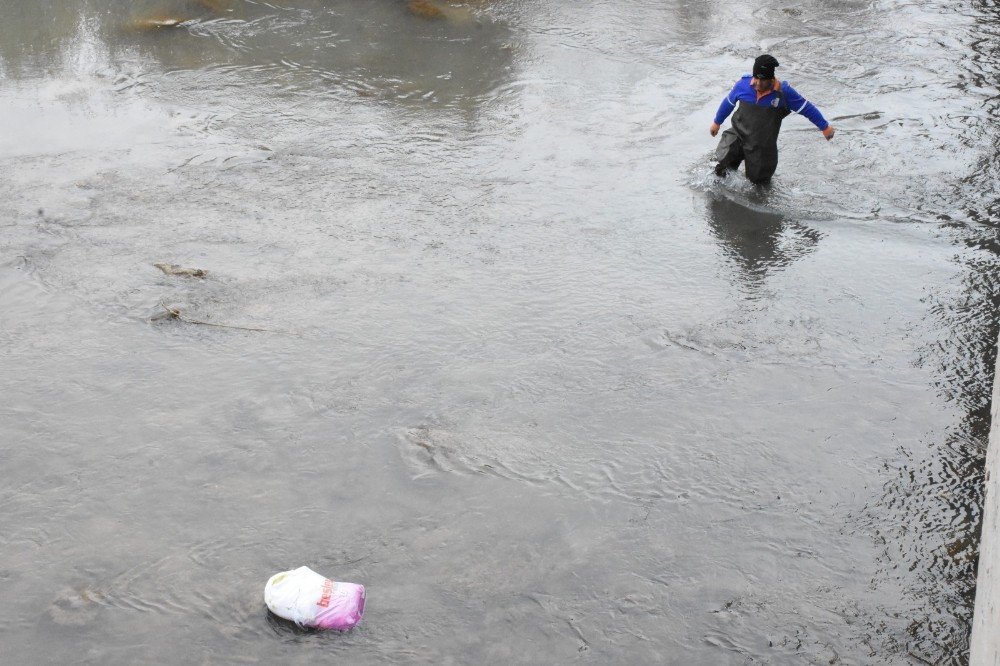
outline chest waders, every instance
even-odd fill
[[[716,157],[721,168],[737,169],[741,162],[745,162],[746,177],[752,182],[758,184],[767,182],[776,170],[778,159],[777,141],[783,119],[790,113],[783,92],[779,89],[776,94],[777,106],[748,104],[741,100],[737,109],[732,117],[732,127],[724,131],[716,150]]]

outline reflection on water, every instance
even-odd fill
[[[754,209],[724,196],[710,196],[708,223],[724,252],[736,269],[739,280],[751,290],[759,288],[768,274],[813,251],[821,236],[817,231],[798,223],[786,220],[782,215]],[[758,194],[765,204],[767,194]]]

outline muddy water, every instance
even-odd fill
[[[401,0],[47,1],[0,3],[0,457],[0,640],[4,662],[537,663],[964,663],[970,618],[997,299],[998,10],[994,2],[479,2],[422,19]],[[762,49],[777,54],[783,75],[833,119],[839,134],[829,145],[804,118],[786,120],[779,173],[768,192],[710,176],[708,124],[725,91]],[[369,587],[365,622],[347,635],[302,632],[266,614],[262,586],[273,572],[301,565]],[[208,271],[204,278],[166,275],[159,262]]]

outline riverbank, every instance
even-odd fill
[[[998,424],[998,411],[1000,404],[998,397],[1000,370],[999,365],[993,388],[991,413],[992,421],[986,463],[983,523],[980,549],[978,579],[972,633],[970,643],[970,666],[997,666],[1000,662],[1000,586],[1000,494],[1000,428]]]

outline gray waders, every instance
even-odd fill
[[[732,118],[732,127],[724,131],[716,150],[716,158],[719,163],[716,171],[721,174],[723,169],[737,169],[741,162],[745,162],[746,177],[755,184],[767,183],[776,170],[778,159],[777,141],[782,121],[790,113],[783,95],[779,89],[776,98],[780,104],[776,107],[748,104],[741,100]]]

